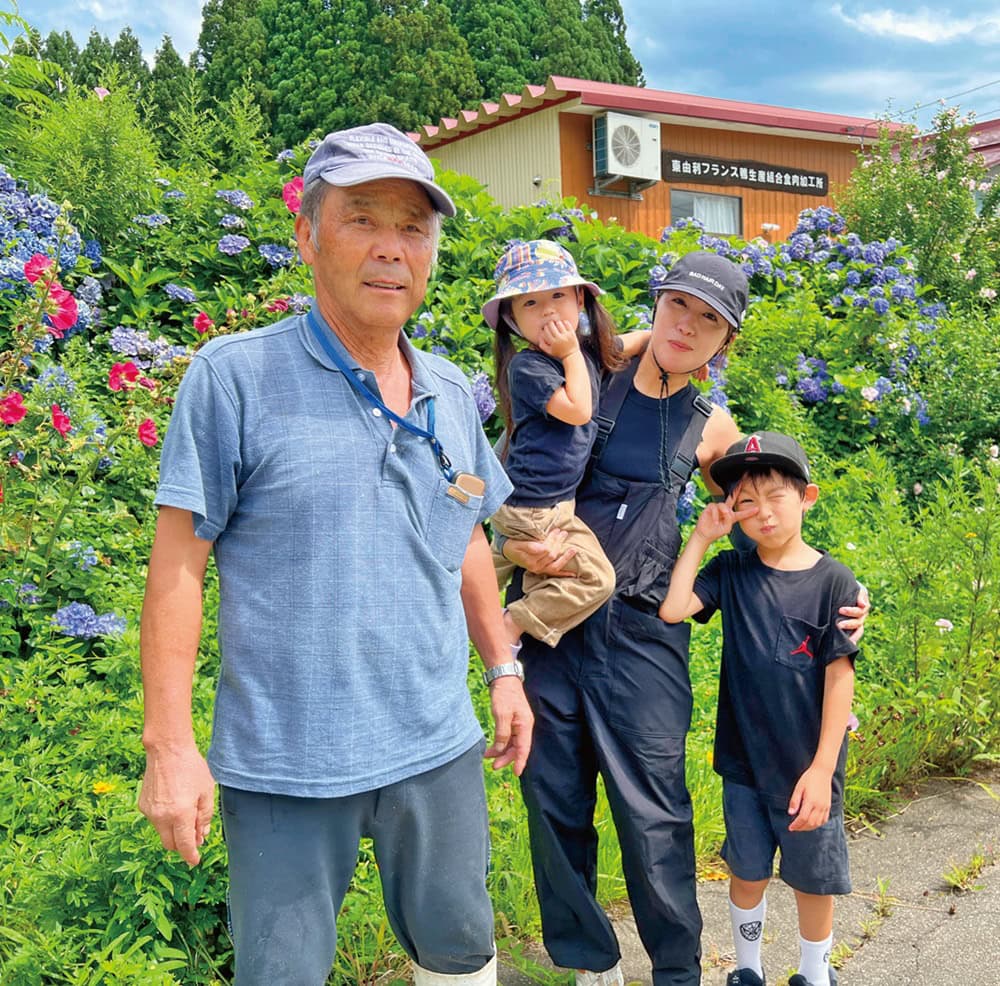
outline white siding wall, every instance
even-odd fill
[[[553,200],[562,198],[559,144],[559,107],[537,112],[443,146],[430,148],[427,153],[445,168],[469,175],[486,185],[491,195],[504,207],[531,204],[543,198]],[[537,176],[540,180],[536,185],[533,181]]]

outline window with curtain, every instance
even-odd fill
[[[697,219],[703,224],[707,232],[718,234],[729,234],[742,235],[742,199],[738,196],[720,195],[699,193],[683,190],[671,190],[671,221],[674,222],[680,218]]]

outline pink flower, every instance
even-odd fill
[[[23,396],[19,391],[14,391],[0,399],[0,422],[11,425],[20,421],[27,415],[27,410],[23,404]]]
[[[119,391],[123,389],[130,389],[129,385],[135,382],[140,374],[139,368],[133,362],[129,361],[125,363],[114,363],[108,375],[108,387],[114,391]]]
[[[158,435],[155,422],[150,418],[146,418],[140,424],[137,431],[140,441],[145,445],[149,447],[155,446],[158,441]]]
[[[156,381],[146,377],[140,377],[138,380],[138,384],[146,389],[152,391],[156,389],[157,385]]]
[[[286,205],[293,214],[298,214],[301,207],[301,197],[304,186],[303,178],[299,176],[284,185],[282,195]]]
[[[269,312],[283,312],[288,310],[290,306],[289,298],[281,297],[269,302],[266,306],[266,310]]]
[[[109,94],[110,96],[110,91],[104,87],[98,86],[93,89],[95,94],[100,101],[103,101]]]
[[[203,334],[209,331],[214,326],[214,322],[203,310],[195,316],[193,323],[194,327],[199,334]]]
[[[42,254],[35,254],[24,264],[24,274],[29,283],[33,284],[39,280],[47,269],[51,266],[52,262],[51,258]]]
[[[61,410],[58,404],[51,404],[51,420],[52,426],[64,439],[71,428],[70,418],[65,412]]]
[[[54,282],[49,291],[49,299],[55,302],[56,312],[48,312],[49,320],[51,324],[48,328],[49,333],[58,338],[62,338],[64,333],[75,324],[78,318],[78,309],[76,300],[70,293]]]

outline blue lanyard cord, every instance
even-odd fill
[[[433,396],[429,398],[428,417],[428,431],[402,418],[389,408],[360,380],[346,363],[321,328],[311,308],[307,316],[311,330],[324,350],[354,389],[366,402],[375,407],[398,426],[421,438],[427,440],[435,454],[444,477],[451,481],[455,474],[452,464],[435,434],[435,408]]]

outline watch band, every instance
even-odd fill
[[[483,671],[483,681],[488,685],[498,678],[508,676],[516,676],[523,682],[524,676],[523,666],[520,661],[516,660],[512,662],[496,665]]]

